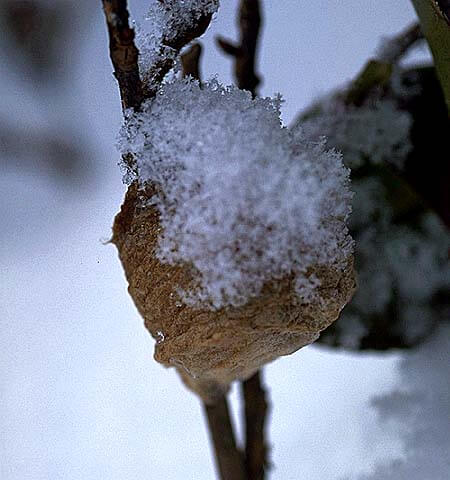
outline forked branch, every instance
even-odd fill
[[[237,45],[228,40],[218,37],[217,42],[220,48],[228,55],[234,57],[234,72],[237,84],[240,89],[249,90],[254,96],[256,93],[256,89],[260,82],[260,79],[255,70],[257,47],[260,29],[262,22],[260,4],[259,0],[241,0],[239,11],[239,21],[240,35],[239,44]]]

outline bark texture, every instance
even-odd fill
[[[138,109],[143,99],[142,85],[139,74],[138,59],[138,51],[134,42],[134,31],[129,25],[129,16],[126,0],[103,0],[103,6],[108,28],[110,47],[110,55],[114,68],[114,74],[118,81],[122,102],[123,109],[130,108]]]

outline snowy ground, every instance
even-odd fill
[[[60,100],[53,110],[70,111],[74,127],[88,136],[98,162],[96,174],[88,187],[69,188],[36,174],[8,170],[0,175],[0,213],[2,228],[0,235],[1,374],[0,422],[1,476],[2,480],[213,479],[213,467],[200,406],[195,397],[184,389],[173,371],[166,370],[152,360],[153,343],[127,294],[124,276],[114,246],[106,244],[113,216],[117,212],[124,193],[114,139],[121,122],[120,101],[107,54],[107,40],[100,8],[93,11],[92,28],[84,33],[81,51],[67,53],[74,58],[73,97]],[[350,355],[311,346],[266,368],[266,381],[271,390],[272,413],[269,436],[273,446],[273,480],[338,478],[370,470],[377,462],[402,456],[402,433],[394,421],[392,429],[378,422],[376,410],[369,405],[373,395],[388,394],[398,383],[406,367],[398,371],[399,355]],[[266,1],[266,31],[264,35],[260,67],[264,77],[263,94],[282,92],[286,100],[283,113],[288,122],[313,96],[351,77],[375,48],[379,35],[397,32],[414,17],[408,1],[395,3],[385,0],[370,7],[358,1],[332,2],[318,1],[303,7],[293,0],[284,0],[280,9],[277,2]],[[205,74],[216,73],[226,82],[230,80],[228,60],[218,56],[212,44],[213,33],[234,36],[234,12],[237,1],[228,1],[206,37]],[[449,408],[444,388],[440,397],[442,408]],[[139,13],[142,2],[133,1],[130,9]],[[232,397],[235,414],[239,407],[235,390]],[[24,101],[19,91],[15,98],[19,104]],[[426,366],[418,374],[427,377]],[[428,480],[441,480],[438,474]],[[407,478],[393,475],[394,480]]]

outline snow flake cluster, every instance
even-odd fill
[[[166,0],[155,2],[150,9],[146,17],[151,20],[154,19],[162,26],[162,33],[164,38],[170,41],[179,32],[193,26],[200,18],[216,12],[219,6],[219,0]]]
[[[149,72],[155,64],[156,65],[165,59],[172,59],[175,63],[177,59],[177,51],[174,47],[173,42],[181,33],[194,26],[200,18],[205,17],[216,12],[219,7],[219,0],[170,0],[158,1],[153,2],[146,16],[146,24],[144,29],[141,25],[135,25],[136,29],[136,43],[140,52],[139,57],[139,66],[142,79],[150,88],[158,86],[153,84]]]
[[[324,148],[324,142],[311,142],[298,135],[294,136],[280,124],[279,99],[252,99],[249,93],[233,87],[224,87],[214,80],[201,85],[196,81],[184,79],[165,84],[155,99],[145,103],[139,113],[129,113],[122,131],[119,146],[123,153],[131,152],[134,156],[136,176],[127,180],[137,180],[142,187],[149,183],[157,186],[157,193],[152,200],[160,213],[160,223],[163,228],[157,255],[165,263],[191,265],[197,274],[198,284],[193,291],[181,293],[187,304],[202,304],[214,309],[229,305],[240,306],[259,294],[265,283],[293,274],[296,279],[296,290],[301,301],[309,302],[314,297],[318,279],[307,270],[314,265],[333,265],[342,269],[353,247],[345,222],[350,212],[351,194],[349,190],[348,170],[343,167],[340,154]]]
[[[321,113],[301,122],[302,127],[309,138],[319,138],[325,135],[328,139],[328,144],[334,146],[345,153],[345,164],[351,169],[360,167],[366,162],[377,164],[387,163],[401,168],[406,157],[412,148],[409,137],[412,120],[410,114],[399,110],[391,100],[380,100],[374,104],[357,107],[346,106],[338,99],[331,97],[323,100],[317,106]]]

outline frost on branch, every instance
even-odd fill
[[[175,64],[180,50],[192,40],[203,33],[209,23],[211,17],[217,10],[219,6],[219,0],[155,0],[152,5],[146,17],[147,21],[145,27],[137,26],[137,35],[136,40],[139,50],[139,68],[142,79],[147,89],[156,91],[162,79]]]
[[[351,251],[351,242],[345,223],[350,210],[351,195],[348,188],[348,172],[342,165],[339,153],[325,150],[323,142],[312,143],[298,137],[294,140],[289,130],[281,126],[277,101],[266,99],[252,99],[249,93],[230,87],[226,89],[213,80],[201,88],[197,82],[181,80],[164,86],[155,100],[143,105],[141,113],[130,115],[122,132],[121,153],[131,152],[136,160],[137,180],[142,188],[149,184],[157,185],[157,192],[152,200],[160,213],[160,224],[163,229],[157,254],[160,261],[174,265],[184,263],[192,266],[198,274],[198,285],[190,292],[180,292],[184,301],[191,305],[206,305],[215,309],[229,305],[238,306],[259,295],[266,282],[293,274],[296,280],[295,288],[300,301],[308,302],[316,295],[315,291],[320,282],[316,277],[305,274],[312,265],[333,265],[342,269]]]
[[[148,19],[154,19],[161,27],[161,35],[169,44],[174,42],[180,31],[190,28],[201,18],[216,12],[219,6],[219,0],[161,0],[154,3],[147,16]]]

